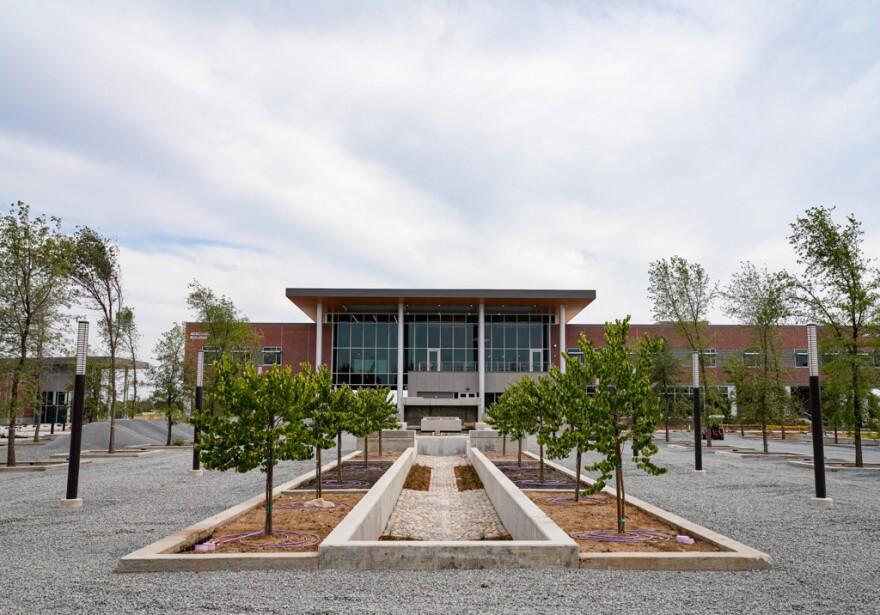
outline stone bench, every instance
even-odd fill
[[[460,418],[456,417],[426,417],[421,419],[420,430],[430,432],[438,431],[445,432],[460,432],[462,429],[462,422]]]

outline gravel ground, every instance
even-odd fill
[[[207,472],[201,480],[188,477],[190,451],[165,450],[153,457],[93,461],[82,468],[80,490],[86,506],[79,511],[61,510],[65,472],[0,474],[0,613],[84,612],[99,613],[198,611],[291,613],[367,612],[380,613],[625,613],[629,615],[675,613],[880,613],[880,475],[864,472],[828,473],[828,490],[835,503],[831,510],[812,506],[812,472],[772,459],[746,459],[708,454],[704,456],[705,477],[692,474],[692,451],[662,447],[656,461],[671,469],[667,475],[648,478],[627,464],[626,491],[772,555],[773,570],[739,573],[661,573],[614,571],[502,570],[431,572],[269,572],[113,574],[119,557],[260,492],[263,475]],[[311,468],[310,462],[284,463],[277,473],[279,483]],[[348,440],[344,448],[351,451],[355,442]]]

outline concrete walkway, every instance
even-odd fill
[[[496,537],[507,533],[484,490],[458,491],[453,467],[468,464],[465,456],[435,456],[419,455],[414,463],[432,468],[429,491],[418,491],[406,489],[402,491],[384,534],[430,541],[457,541]]]

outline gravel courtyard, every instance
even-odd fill
[[[772,555],[773,570],[742,573],[669,573],[525,570],[425,572],[292,572],[114,574],[119,557],[261,492],[263,475],[207,472],[200,480],[188,476],[191,450],[165,450],[151,457],[92,461],[81,469],[80,492],[86,505],[79,511],[61,510],[58,499],[64,496],[66,471],[0,474],[0,613],[90,612],[95,613],[169,612],[386,613],[562,613],[566,612],[643,614],[680,613],[880,613],[880,474],[860,471],[828,473],[828,491],[835,505],[827,511],[811,505],[812,472],[775,459],[746,459],[705,453],[706,477],[692,474],[692,450],[662,447],[656,460],[671,470],[661,477],[648,477],[628,466],[627,492]],[[275,472],[278,484],[312,468],[311,462],[285,463]]]

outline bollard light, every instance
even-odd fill
[[[828,507],[833,505],[833,500],[827,497],[825,475],[824,447],[818,363],[817,330],[817,325],[812,323],[807,325],[807,343],[809,378],[811,421],[811,428],[813,444],[813,453],[815,488],[816,495],[814,499],[819,506]]]
[[[88,344],[88,338],[89,322],[79,320],[76,350],[76,363],[74,385],[73,414],[72,418],[67,487],[66,496],[61,502],[63,508],[82,508],[82,499],[78,497],[78,480],[80,464],[83,415],[85,390],[86,386],[86,359]]]
[[[701,422],[700,383],[700,352],[692,352],[692,376],[693,410],[694,440],[695,472],[700,473],[704,473],[702,466],[702,445]]]
[[[204,368],[204,351],[200,350],[197,354],[196,385],[195,394],[195,412],[200,413],[203,406],[203,390]],[[193,446],[192,469],[190,474],[195,477],[199,477],[204,474],[200,467],[200,453],[198,449],[199,437],[199,428],[194,424],[193,427]]]

